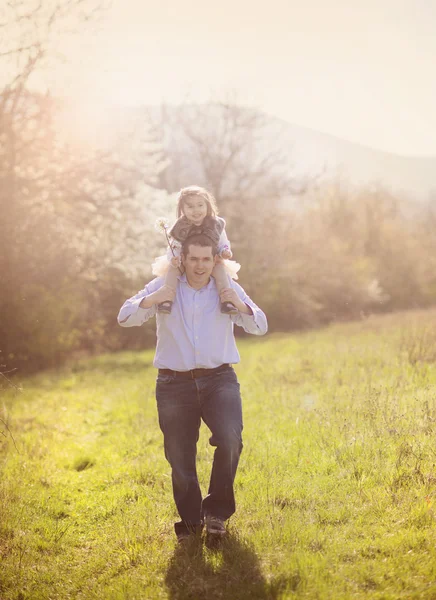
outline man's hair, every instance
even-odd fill
[[[203,234],[195,234],[185,239],[182,245],[181,253],[186,257],[189,251],[189,246],[193,245],[203,247],[211,247],[212,251],[212,255],[215,256],[218,252],[217,246],[210,237],[202,233]]]

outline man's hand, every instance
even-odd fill
[[[245,303],[241,301],[235,290],[232,288],[224,288],[220,294],[220,298],[221,302],[229,302],[233,303],[236,308],[242,313],[252,315],[253,313],[250,307],[248,307]]]
[[[160,288],[151,294],[143,298],[139,306],[144,309],[149,308],[154,304],[158,304],[165,301],[174,301],[175,297],[175,290],[167,285],[165,285]]]

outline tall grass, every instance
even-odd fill
[[[242,362],[237,367],[244,401],[244,448],[236,481],[237,513],[229,520],[229,536],[217,547],[199,538],[186,547],[177,547],[172,524],[177,519],[172,500],[170,471],[163,455],[162,438],[157,421],[151,352],[111,355],[75,363],[59,372],[46,372],[22,382],[22,391],[7,388],[2,391],[0,454],[2,476],[0,487],[0,599],[13,599],[252,599],[306,598],[315,599],[436,599],[436,383],[434,311],[372,318],[359,323],[335,325],[321,331],[295,335],[277,335],[241,341]],[[198,448],[199,475],[204,491],[207,486],[213,452],[203,425]]]

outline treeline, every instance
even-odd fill
[[[116,317],[121,303],[151,278],[150,266],[154,256],[164,250],[165,240],[152,228],[156,217],[175,215],[175,191],[184,185],[199,184],[211,189],[227,222],[235,259],[241,262],[240,282],[269,316],[270,330],[285,331],[324,324],[336,319],[358,318],[370,312],[428,306],[436,302],[435,237],[435,205],[416,205],[377,187],[357,191],[337,182],[328,182],[321,175],[299,176],[270,133],[268,119],[258,111],[222,102],[124,114],[109,143],[99,147],[68,143],[58,127],[59,102],[54,98],[29,91],[29,79],[44,55],[40,34],[17,51],[23,64],[0,95],[0,373],[16,369],[22,372],[56,366],[72,355],[146,347],[154,342],[153,326],[126,330],[117,326]],[[46,22],[53,26],[54,16],[47,13]],[[75,6],[66,0],[53,5]]]
[[[61,142],[53,128],[54,100],[28,93],[24,89],[11,95],[2,94],[0,196],[2,219],[0,223],[0,344],[3,369],[19,368],[21,372],[57,365],[73,354],[140,348],[154,344],[154,325],[135,330],[122,330],[115,321],[121,303],[151,278],[150,265],[154,256],[163,249],[165,240],[152,228],[156,217],[174,212],[175,200],[172,191],[159,188],[167,177],[176,178],[175,162],[168,160],[155,123],[140,128],[144,152],[127,152],[123,138],[117,137],[111,149],[83,153]],[[239,281],[268,315],[271,330],[287,331],[329,323],[333,320],[358,318],[371,312],[428,306],[436,301],[435,216],[433,207],[414,204],[375,187],[354,191],[337,182],[294,181],[293,186],[278,171],[259,171],[254,161],[247,165],[246,188],[232,190],[231,181],[239,179],[242,160],[247,152],[235,152],[218,179],[209,176],[224,163],[225,144],[207,144],[209,173],[199,172],[196,182],[180,180],[176,186],[201,182],[216,194],[222,214],[226,219],[235,257],[242,265]],[[133,123],[127,134],[130,145],[140,133]],[[241,132],[236,128],[233,135],[241,141]],[[219,136],[220,128],[215,120],[215,135]],[[10,109],[12,101],[16,101],[13,116]],[[251,124],[246,133],[256,133]]]
[[[375,312],[384,312],[430,306],[436,303],[436,202],[424,206],[396,197],[385,190],[371,186],[357,191],[336,183],[323,185],[306,197],[304,205],[298,210],[281,212],[273,208],[274,202],[268,202],[264,210],[242,211],[240,222],[232,221],[229,230],[237,238],[236,253],[244,265],[241,275],[245,286],[262,305],[268,314],[271,329],[284,331],[326,324],[335,320],[358,319]],[[247,233],[248,239],[240,235],[241,230]]]
[[[118,152],[126,144],[122,138],[115,141],[113,149],[85,151],[62,142],[53,126],[56,104],[50,97],[43,97],[18,89],[4,90],[0,98],[0,276],[0,364],[7,368],[15,367],[36,369],[59,363],[73,351],[91,351],[120,348],[121,342],[108,325],[113,321],[119,299],[132,284],[141,265],[149,261],[148,254],[157,240],[148,219],[148,210],[155,211],[169,201],[169,194],[154,187],[163,159],[162,154],[156,145],[149,143],[141,154],[135,145],[135,153]],[[141,136],[148,133],[142,129]]]

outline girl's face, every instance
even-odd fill
[[[183,213],[189,221],[195,225],[201,225],[204,219],[207,215],[207,204],[204,198],[200,196],[190,196],[185,199],[183,203],[182,209]]]

